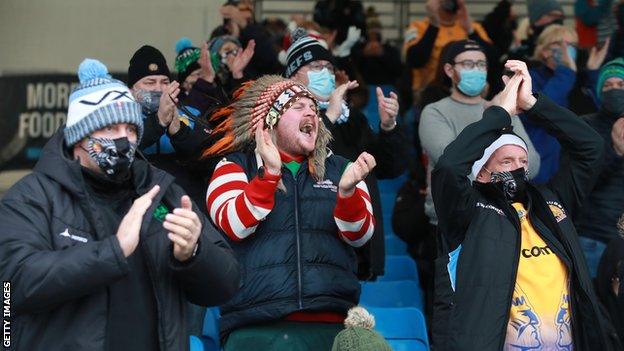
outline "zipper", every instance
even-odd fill
[[[505,202],[505,206],[503,208],[507,211],[509,216],[510,209],[514,211],[510,213],[516,217],[510,217],[516,220],[512,220],[515,228],[518,234],[516,237],[515,253],[514,258],[514,269],[511,278],[511,282],[507,301],[509,302],[507,306],[506,313],[506,323],[503,323],[501,336],[502,335],[505,337],[501,338],[501,344],[499,345],[499,349],[503,350],[506,337],[506,331],[508,326],[511,310],[512,299],[516,281],[520,255],[521,243],[521,236],[522,234],[520,226],[520,221],[518,217],[517,211],[509,204]],[[528,215],[528,209],[527,211],[527,217]]]
[[[297,260],[297,266],[298,288],[298,301],[299,309],[303,309],[302,296],[302,283],[301,260],[300,235],[299,228],[299,222],[298,199],[298,172],[297,176],[293,177],[294,181],[294,194],[295,216],[295,226],[296,238]]]
[[[158,336],[160,348],[164,350],[161,336],[164,335],[164,327],[162,324],[163,319],[162,317],[159,298],[157,292],[155,285],[155,280],[151,258],[149,254],[147,249],[140,238],[139,244],[141,248],[141,252],[144,256],[148,273],[149,276],[153,294],[154,294],[155,305],[158,319],[158,330],[159,328]]]

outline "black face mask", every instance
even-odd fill
[[[606,116],[615,119],[619,118],[624,116],[624,89],[612,89],[602,93],[601,100],[602,101],[601,108],[601,113]]]
[[[529,172],[522,167],[513,171],[495,172],[491,172],[491,181],[494,185],[496,187],[502,191],[508,201],[515,202],[520,202],[525,198]]]
[[[137,144],[129,142],[127,137],[115,139],[95,138],[90,137],[87,146],[86,150],[102,170],[106,177],[114,181],[122,181],[129,179],[130,168],[134,160]]]

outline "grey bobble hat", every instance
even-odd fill
[[[560,11],[563,15],[563,9],[561,4],[556,0],[527,0],[527,10],[530,23],[533,24],[539,20],[543,16],[553,11]]]
[[[124,83],[111,77],[105,65],[98,60],[86,59],[79,65],[78,73],[80,84],[72,92],[69,98],[69,105],[64,135],[67,146],[72,146],[95,131],[113,124],[124,123],[134,124],[137,128],[138,136],[137,144],[143,135],[143,119],[140,104],[135,101],[130,91]]]

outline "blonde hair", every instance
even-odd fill
[[[578,43],[578,36],[575,30],[569,27],[557,24],[554,24],[547,27],[539,36],[536,42],[535,51],[534,49],[533,59],[541,61],[542,59],[541,55],[544,50],[550,45],[554,43],[562,41],[568,37],[570,37],[574,43]]]

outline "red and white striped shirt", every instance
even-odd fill
[[[259,222],[270,214],[275,202],[275,193],[281,176],[265,175],[264,180],[256,176],[249,182],[242,167],[235,163],[223,159],[217,164],[207,190],[206,204],[211,220],[234,241],[240,241],[254,233]],[[340,237],[351,246],[359,247],[365,244],[373,235],[375,223],[370,196],[366,184],[362,181],[357,184],[355,193],[346,199],[338,195],[333,214],[338,228]]]

